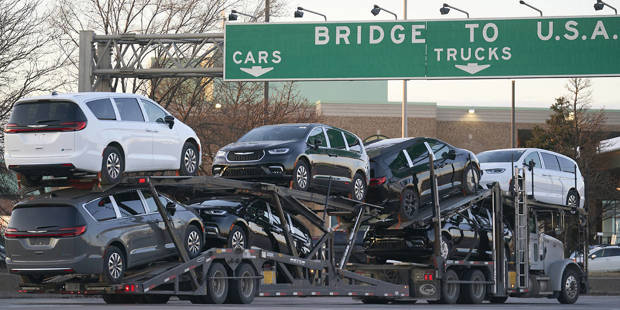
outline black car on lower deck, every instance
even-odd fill
[[[246,196],[234,196],[210,197],[201,202],[188,206],[198,212],[205,226],[207,247],[223,247],[232,248],[237,247],[246,248],[257,247],[282,253],[289,254],[280,219],[276,214],[267,200],[250,195]],[[285,211],[285,216],[291,230],[291,234],[297,250],[302,257],[309,253],[312,247],[312,240],[309,231],[291,214]]]
[[[443,221],[441,246],[440,253],[444,259],[492,259],[492,254],[493,231],[492,226],[493,219],[490,211],[485,207],[476,206],[460,214],[456,214]],[[432,255],[435,237],[433,225],[412,227],[396,230],[379,229],[369,232],[365,238],[364,245],[367,254],[373,257],[378,261],[384,261],[388,259],[413,262],[425,262]],[[512,232],[508,225],[504,225],[504,237],[506,244],[506,252],[510,253],[508,249],[511,248]]]
[[[479,167],[479,163],[474,153],[464,149],[457,148],[439,140],[431,138],[419,137],[415,138],[402,138],[381,140],[365,146],[370,158],[370,169],[371,179],[368,187],[367,202],[386,206],[386,212],[397,213],[404,220],[414,219],[420,207],[428,205],[432,200],[430,181],[430,169],[427,149],[424,143],[428,143],[434,154],[434,170],[437,177],[440,199],[452,195],[460,193],[474,193],[477,189],[481,173]]]
[[[259,127],[251,130],[235,142],[227,145],[218,151],[214,159],[212,169],[213,175],[237,179],[267,181],[293,187],[299,190],[325,190],[331,182],[333,192],[343,192],[349,194],[355,199],[364,200],[369,179],[369,162],[363,145],[358,137],[351,133],[331,126],[320,124],[279,124]]]

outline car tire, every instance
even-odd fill
[[[351,186],[352,184],[351,191],[351,198],[358,201],[363,201],[366,195],[367,187],[365,179],[361,173],[357,172],[354,177]]]
[[[121,177],[124,172],[125,166],[125,161],[123,156],[121,152],[117,147],[113,146],[107,146],[103,153],[103,156],[101,170],[101,180],[102,184],[114,184],[119,182]]]
[[[221,304],[225,302],[227,298],[229,290],[229,280],[224,278],[229,276],[227,270],[221,262],[213,262],[207,273],[207,294],[200,296],[191,296],[190,301],[195,304]]]
[[[410,187],[404,189],[401,193],[400,202],[399,214],[402,220],[410,220],[414,219],[417,214],[419,210],[420,202],[419,196],[416,190]]]
[[[463,185],[463,191],[466,195],[470,195],[475,193],[479,186],[480,174],[477,168],[472,164],[468,164],[466,168],[464,169],[463,174],[462,187]]]
[[[183,146],[181,154],[179,174],[183,176],[193,176],[197,175],[198,170],[199,154],[197,148],[194,144],[189,142],[185,142]]]
[[[561,304],[574,304],[579,297],[580,276],[579,273],[572,268],[568,267],[564,272],[562,277],[561,288],[560,292],[557,299]]]
[[[479,304],[483,302],[486,296],[487,284],[481,284],[469,283],[461,286],[461,302],[468,304]],[[486,278],[483,272],[477,269],[471,269],[466,271],[463,277],[465,281],[486,281]]]
[[[192,224],[187,227],[185,234],[185,245],[189,258],[192,259],[200,255],[204,246],[203,241],[203,237],[201,229],[196,226]]]
[[[304,191],[308,191],[310,187],[311,173],[309,167],[309,165],[305,159],[299,159],[293,171],[293,175],[292,176],[293,180],[292,185],[293,189]]]
[[[238,225],[234,225],[228,236],[227,244],[228,248],[241,248],[246,249],[250,247],[249,244],[246,231],[245,230],[242,226]]]
[[[104,255],[103,264],[103,274],[104,278],[108,283],[115,284],[121,283],[123,279],[124,274],[126,267],[126,259],[121,249],[116,246],[109,246],[106,250]]]
[[[456,283],[447,283],[447,281],[459,281],[459,276],[454,270],[450,269],[444,273],[443,278],[441,282],[441,291],[440,295],[441,295],[439,302],[443,304],[455,304],[459,298],[460,292],[460,284]]]
[[[577,191],[573,189],[572,189],[567,193],[566,204],[567,206],[572,208],[575,209],[579,208],[580,204],[580,199],[579,195]]]
[[[241,263],[237,268],[235,274],[236,277],[242,277],[237,279],[231,279],[229,285],[230,289],[228,293],[228,302],[235,304],[251,304],[257,292],[259,283],[256,279],[256,273],[253,267],[247,263]]]

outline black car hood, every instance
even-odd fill
[[[248,151],[268,149],[276,148],[281,147],[285,147],[297,141],[293,140],[284,140],[286,141],[278,140],[271,140],[267,141],[263,141],[241,142],[235,142],[227,145],[220,150],[223,151]]]

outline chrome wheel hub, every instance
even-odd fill
[[[185,153],[184,156],[184,164],[185,168],[188,173],[193,173],[196,171],[197,165],[197,157],[195,152],[192,148],[188,148]]]
[[[225,288],[227,279],[225,279],[226,276],[227,275],[220,271],[216,271],[213,275],[213,278],[211,279],[212,283],[213,291],[214,291],[216,296],[222,296],[224,293]]]
[[[117,253],[112,253],[109,258],[108,261],[108,267],[109,275],[114,279],[119,279],[122,273],[123,267],[122,257]]]
[[[240,285],[240,289],[243,296],[249,296],[252,294],[253,290],[254,283],[254,279],[250,278],[253,276],[247,270],[240,275],[241,276]]]
[[[576,195],[572,193],[570,194],[569,195],[567,201],[567,205],[571,207],[577,207],[578,201],[577,201],[578,199]]]
[[[235,248],[245,248],[245,242],[243,234],[239,231],[235,231],[233,234],[232,239],[232,247]]]
[[[188,234],[187,245],[188,250],[191,254],[195,254],[199,252],[201,247],[201,243],[199,234],[195,231],[191,231],[189,235]]]
[[[567,277],[565,284],[565,288],[566,294],[569,298],[573,299],[577,294],[578,292],[578,288],[577,279],[572,275],[571,275]]]
[[[120,156],[116,153],[110,153],[107,158],[106,161],[106,169],[108,174],[112,179],[116,179],[120,174],[121,167],[120,160]]]
[[[296,171],[296,180],[298,187],[302,189],[306,189],[308,184],[308,175],[307,170],[304,165],[299,165]]]
[[[356,179],[354,185],[354,191],[355,199],[359,201],[364,200],[365,188],[363,180],[360,179]]]

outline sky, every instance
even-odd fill
[[[495,80],[425,81],[409,81],[407,88],[409,101],[437,102],[438,105],[455,106],[511,106],[511,80]],[[529,17],[536,16],[538,13],[514,0],[408,0],[407,19],[453,19],[466,16],[453,10],[447,15],[441,15],[438,10],[444,2],[469,12],[471,18]],[[270,20],[272,21],[300,21],[292,17],[294,10],[298,6],[325,14],[329,21],[391,20],[393,16],[383,12],[375,17],[370,12],[374,3],[397,14],[400,20],[403,10],[403,0],[295,0],[287,1],[290,14]],[[554,79],[516,79],[516,103],[518,107],[548,107],[553,103],[555,98],[569,94],[565,87],[567,78],[556,78]],[[542,10],[545,16],[580,16],[607,15],[615,13],[609,8],[605,8],[601,11],[595,11],[593,7],[595,0],[527,0],[528,3]],[[620,78],[592,78],[592,99],[591,106],[595,108],[620,109]],[[402,101],[402,81],[389,81],[387,95],[388,101]],[[302,21],[323,21],[322,17],[306,13]],[[620,8],[620,0],[606,0],[611,5]]]

